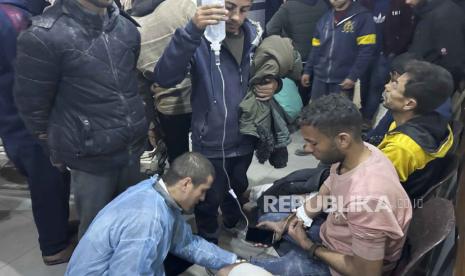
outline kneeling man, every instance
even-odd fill
[[[142,182],[123,193],[101,210],[77,246],[67,268],[66,275],[165,275],[163,261],[169,252],[191,262],[213,269],[220,269],[236,262],[237,256],[222,249],[198,236],[192,234],[191,228],[182,217],[183,212],[191,212],[197,203],[205,199],[205,194],[210,187],[215,176],[215,171],[210,161],[197,153],[185,153],[176,159],[162,178],[154,177]]]

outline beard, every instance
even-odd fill
[[[323,164],[330,165],[340,162],[342,162],[345,158],[345,156],[337,149],[335,145],[333,145],[333,147],[323,156],[321,156],[320,160]]]

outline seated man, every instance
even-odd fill
[[[263,267],[275,275],[379,275],[390,272],[395,266],[400,257],[412,215],[412,210],[408,196],[400,183],[392,163],[375,147],[362,141],[361,136],[362,117],[355,105],[344,96],[333,94],[319,98],[302,111],[300,121],[301,133],[313,155],[323,163],[332,164],[329,176],[321,187],[317,195],[308,200],[302,207],[298,208],[295,217],[277,222],[263,221],[257,226],[269,228],[281,234],[286,230],[295,243],[286,245],[287,252],[281,252],[281,257],[265,259],[252,258],[251,263]],[[315,233],[314,228],[319,225],[312,225],[306,233],[301,221],[307,226],[311,225],[311,220],[324,210],[322,202],[327,202],[331,200],[332,207],[325,222],[321,226],[321,230]],[[280,246],[287,242],[282,241]]]
[[[453,134],[446,118],[435,111],[453,92],[454,87],[453,78],[447,70],[441,67],[427,62],[417,61],[409,61],[405,68],[405,72],[397,78],[393,78],[386,86],[383,95],[383,104],[392,114],[394,121],[378,147],[392,162],[404,187],[412,200],[420,197],[426,192],[430,185],[434,184],[441,169],[440,159],[447,154],[453,143]]]
[[[185,153],[176,159],[162,178],[154,177],[144,181],[126,191],[101,210],[77,246],[67,268],[66,275],[164,275],[163,261],[169,252],[189,261],[213,269],[220,269],[236,262],[237,256],[222,249],[191,233],[191,228],[182,217],[182,212],[191,212],[198,202],[204,200],[206,192],[210,187],[215,175],[214,167],[206,158],[197,153]]]
[[[384,137],[388,131],[390,126],[394,119],[393,119],[391,111],[388,110],[385,114],[377,124],[375,128],[367,132],[364,136],[364,140],[374,145],[378,145]],[[392,81],[396,81],[401,75],[405,73],[406,65],[410,62],[414,60],[419,60],[416,55],[409,53],[404,53],[396,57],[395,57],[391,63],[390,74]],[[452,118],[452,104],[451,99],[452,98],[448,97],[445,102],[435,109],[438,113],[448,120],[450,121]]]

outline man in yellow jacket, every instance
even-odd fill
[[[392,112],[394,120],[384,138],[378,147],[392,162],[404,187],[412,200],[421,197],[437,179],[441,164],[441,160],[449,151],[453,143],[453,134],[447,120],[434,110],[452,94],[454,87],[452,76],[448,71],[441,67],[427,62],[417,61],[411,61],[406,65],[405,72],[399,76],[392,76],[391,80],[386,86],[383,95],[383,105]]]

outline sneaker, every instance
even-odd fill
[[[70,259],[77,244],[73,242],[71,242],[66,248],[59,252],[53,255],[47,256],[42,256],[44,264],[48,266],[56,265],[69,262]]]
[[[231,236],[238,237],[245,236],[245,232],[247,231],[245,223],[243,219],[242,219],[232,227],[227,227],[224,223],[223,221],[222,225],[222,229],[226,232],[230,234]]]
[[[217,270],[212,269],[208,268],[205,268],[206,274],[210,276],[212,276],[217,275],[215,274],[219,271]]]
[[[312,154],[308,152],[305,149],[305,144],[303,147],[296,150],[295,150],[294,154],[298,156],[306,156]]]

